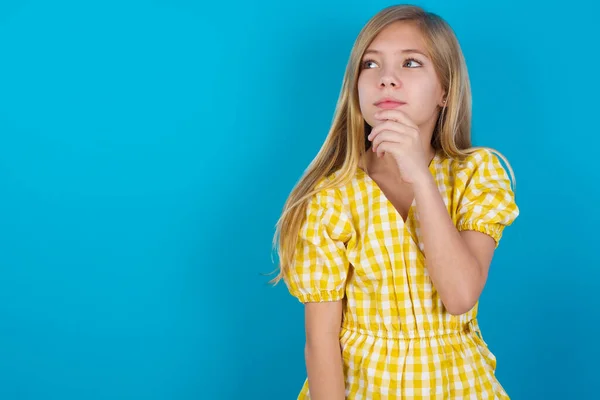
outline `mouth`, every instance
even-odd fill
[[[391,98],[385,98],[376,102],[375,105],[376,106],[380,108],[387,109],[391,109],[405,105],[406,103],[402,101]]]

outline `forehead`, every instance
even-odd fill
[[[387,51],[400,51],[406,49],[412,49],[419,50],[425,53],[427,49],[425,40],[421,31],[417,24],[411,21],[397,21],[385,27],[373,40],[368,47],[367,50]]]

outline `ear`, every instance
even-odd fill
[[[444,92],[441,97],[438,104],[440,108],[445,108],[447,104],[447,96],[446,92]]]

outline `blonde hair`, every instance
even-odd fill
[[[477,150],[471,144],[471,91],[467,68],[459,43],[452,29],[442,18],[419,7],[408,5],[397,5],[383,9],[370,19],[360,32],[353,46],[344,76],[331,127],[324,143],[316,156],[289,195],[276,228],[273,244],[279,255],[279,275],[270,282],[276,283],[283,279],[293,260],[299,230],[304,220],[308,201],[319,191],[344,185],[352,179],[366,150],[365,138],[370,128],[366,123],[360,111],[357,84],[361,68],[361,61],[367,48],[378,34],[391,23],[402,21],[414,23],[420,30],[428,47],[429,55],[441,84],[447,95],[446,106],[441,109],[433,134],[431,144],[436,151],[441,150],[446,156],[461,159]],[[317,184],[334,172],[337,174],[316,188]],[[508,166],[514,183],[514,176],[506,159],[498,153]]]

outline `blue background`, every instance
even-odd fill
[[[285,198],[326,137],[352,42],[365,21],[391,2],[335,0],[294,3],[268,2],[134,1],[1,1],[0,5],[0,399],[294,399],[304,379],[302,306],[282,286],[270,287],[262,274],[273,270],[271,240]],[[485,339],[498,359],[498,377],[513,399],[594,399],[600,354],[598,342],[600,258],[598,254],[598,111],[597,7],[591,1],[495,2],[437,0],[417,3],[445,17],[456,30],[469,65],[474,97],[474,143],[502,150],[515,168],[521,217],[504,233],[480,307],[480,322]]]

